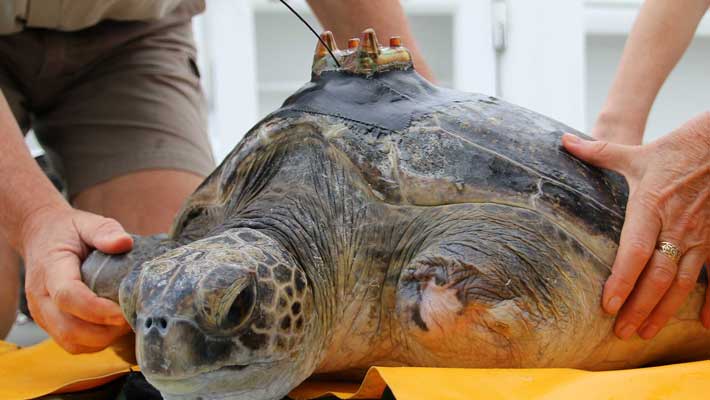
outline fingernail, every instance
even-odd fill
[[[627,339],[631,337],[636,331],[637,327],[632,324],[626,324],[619,330],[619,334],[622,339]]]
[[[101,239],[108,240],[112,240],[120,238],[121,234],[121,232],[115,230],[111,230],[111,231],[100,232],[99,234]]]
[[[612,314],[616,314],[621,307],[622,303],[622,299],[618,296],[613,296],[608,300],[606,308],[608,312]]]
[[[119,230],[115,230],[115,231],[108,232],[104,234],[103,235],[103,239],[107,241],[115,241],[123,239],[124,239],[131,236],[128,235],[124,232]]]
[[[581,142],[580,138],[579,138],[575,135],[567,133],[565,133],[564,136],[569,144],[578,144]]]
[[[639,332],[644,330],[649,324],[649,320],[645,320],[639,327]]]
[[[645,323],[639,330],[639,336],[647,340],[652,338],[657,334],[659,330],[659,326],[655,324],[651,323]]]

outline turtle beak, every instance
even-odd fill
[[[182,318],[169,316],[167,312],[159,309],[148,313],[138,315],[136,319],[136,349],[138,361],[142,371],[148,376],[157,376],[165,378],[175,378],[191,376],[210,365],[216,360],[227,356],[231,353],[233,345],[229,339],[208,337],[201,330],[194,322]],[[190,351],[181,350],[189,343]]]

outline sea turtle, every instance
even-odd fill
[[[167,238],[136,238],[135,251],[121,257],[94,253],[83,265],[83,279],[100,295],[118,301],[136,334],[136,353],[143,374],[168,399],[279,399],[312,374],[358,374],[372,365],[450,367],[567,367],[602,370],[708,357],[710,350],[710,334],[697,322],[706,284],[699,283],[673,322],[654,339],[621,341],[612,334],[613,317],[604,314],[600,306],[601,287],[609,273],[623,221],[628,188],[621,176],[585,165],[560,148],[560,135],[573,129],[538,114],[489,96],[463,93],[434,86],[415,72],[409,53],[395,37],[387,48],[379,46],[374,31],[367,30],[345,50],[337,50],[331,33],[321,37],[332,48],[337,64],[321,43],[317,47],[311,81],[286,100],[282,107],[257,124],[189,199]]]

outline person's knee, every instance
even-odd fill
[[[0,339],[4,339],[7,335],[12,327],[16,318],[19,302],[20,287],[19,264],[19,259],[13,250],[0,238]]]
[[[80,209],[116,219],[128,232],[145,235],[165,232],[169,230],[173,220],[187,197],[194,191],[204,178],[189,172],[174,170],[146,170],[120,176],[94,186],[78,194],[73,200],[74,206]]]

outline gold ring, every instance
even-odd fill
[[[664,241],[660,241],[657,245],[656,249],[661,253],[665,255],[677,264],[680,259],[682,254],[680,248],[672,243]]]

